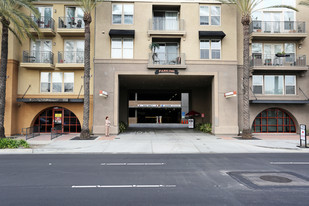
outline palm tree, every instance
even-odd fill
[[[252,13],[258,10],[266,9],[271,8],[286,8],[291,9],[296,11],[298,10],[290,6],[284,5],[275,5],[270,7],[258,9],[259,4],[264,0],[218,0],[222,3],[236,5],[238,10],[241,14],[241,22],[243,26],[243,107],[242,114],[243,112],[242,127],[242,138],[247,139],[252,138],[252,135],[250,123],[249,98],[249,77],[250,72],[249,61],[249,37],[250,39],[249,29],[251,18]]]
[[[300,2],[299,5],[302,5],[309,6],[309,0],[304,0]]]
[[[81,132],[80,137],[82,139],[89,139],[90,137],[89,123],[90,103],[89,99],[90,93],[90,62],[90,25],[92,21],[91,13],[94,8],[95,8],[96,4],[96,0],[76,0],[76,1],[84,12],[84,16],[83,18],[85,25],[85,39],[84,60],[84,102],[83,119],[83,123]]]
[[[149,47],[152,52],[152,56],[153,64],[155,62],[155,58],[159,57],[158,56],[157,52],[156,54],[156,49],[159,49],[160,47],[159,43],[153,42],[149,45]]]
[[[30,28],[34,28],[37,33],[39,33],[39,29],[36,23],[32,19],[31,17],[19,10],[22,7],[31,12],[34,16],[39,17],[39,11],[32,5],[30,0],[0,0],[0,20],[2,27],[1,57],[0,80],[0,138],[5,138],[4,118],[5,108],[6,85],[7,71],[8,49],[8,37],[10,30],[21,44],[21,38],[26,37],[33,39],[33,37],[30,32]]]

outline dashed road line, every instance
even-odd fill
[[[96,188],[174,188],[177,186],[175,185],[73,185],[72,188],[75,189],[79,189]]]
[[[277,165],[309,165],[309,162],[270,162],[270,164]]]
[[[165,163],[102,163],[99,165],[104,166],[161,166],[167,164]]]

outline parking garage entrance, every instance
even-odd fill
[[[212,76],[203,76],[157,75],[142,75],[138,76],[126,75],[121,75],[119,78],[120,89],[119,110],[119,120],[128,124],[129,126],[138,124],[143,125],[155,124],[159,126],[165,124],[184,124],[188,118],[194,118],[196,122],[211,122],[212,110]],[[197,115],[193,117],[185,116],[191,111],[195,111],[200,114],[205,113],[204,118]]]

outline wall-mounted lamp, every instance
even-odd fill
[[[57,13],[57,11],[58,10],[54,9],[54,13]]]
[[[53,46],[56,46],[56,42],[53,42]]]

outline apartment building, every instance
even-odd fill
[[[129,125],[151,123],[155,124],[166,123],[182,124],[186,113],[200,114],[194,121],[211,123],[213,134],[239,134],[242,127],[242,71],[243,39],[241,17],[235,6],[223,4],[214,0],[160,0],[156,1],[146,0],[106,0],[98,3],[93,15],[93,22],[91,26],[91,56],[94,60],[91,64],[91,110],[90,120],[94,134],[102,134],[105,130],[105,117],[109,116],[112,124],[111,133],[118,133],[120,121]],[[79,132],[83,114],[83,62],[84,28],[81,9],[72,1],[49,1],[42,0],[34,2],[41,13],[41,19],[35,19],[43,35],[35,41],[25,40],[21,47],[10,34],[10,41],[7,90],[7,101],[5,122],[7,135],[20,133],[22,128],[35,127],[41,132],[50,132],[51,128],[59,128],[64,132]],[[253,13],[250,28],[250,119],[253,133],[299,133],[299,124],[309,124],[309,88],[308,61],[306,57],[309,53],[306,25],[309,21],[308,8],[297,5],[301,0],[264,0],[259,8],[267,7],[273,4],[288,4],[298,8],[299,12],[280,8],[263,10]],[[225,98],[228,92],[232,93],[237,92],[237,97]]]
[[[307,13],[309,8],[297,4],[301,1],[290,0],[288,1],[280,0],[278,1],[263,1],[260,7],[268,7],[274,4],[288,4],[299,9],[299,12],[286,9],[266,9],[258,11],[252,14],[252,21],[250,29],[251,35],[251,53],[250,62],[251,66],[250,105],[250,111],[252,127],[252,131],[258,133],[292,133],[299,132],[299,124],[309,124],[309,119],[308,115],[309,109],[309,85],[308,64],[307,56],[309,53],[309,47],[306,27],[309,20]]]
[[[206,115],[204,119],[196,117],[196,121],[212,122],[214,134],[237,134],[239,130],[238,125],[238,98],[225,99],[224,93],[237,90],[237,9],[233,6],[223,5],[214,1],[145,1],[105,1],[98,4],[96,10],[96,31],[95,57],[94,122],[93,129],[94,133],[103,133],[105,116],[109,116],[112,122],[111,132],[116,134],[120,120],[129,124],[142,123],[180,123],[186,113],[193,111]],[[99,96],[101,90],[107,92],[107,96]],[[150,49],[151,45],[156,48]]]
[[[23,41],[21,46],[10,33],[9,52],[9,62],[12,62],[8,67],[7,102],[6,106],[5,121],[6,135],[17,134],[21,133],[24,128],[32,127],[33,129],[42,133],[50,133],[52,128],[59,130],[64,133],[77,133],[81,131],[81,126],[83,114],[83,91],[84,57],[84,32],[83,11],[76,5],[75,1],[49,1],[42,0],[33,2],[40,12],[40,18],[33,17],[41,32],[41,36],[38,36],[33,29],[34,40],[27,39]],[[92,97],[93,86],[91,82],[91,97],[90,95],[91,108],[90,122],[92,125],[92,106],[93,102]],[[91,26],[92,33],[91,40],[91,45],[94,46],[94,23]],[[93,58],[93,46],[90,57]],[[33,14],[25,13],[30,16]],[[93,76],[93,68],[91,73]],[[93,65],[91,62],[91,69]]]

